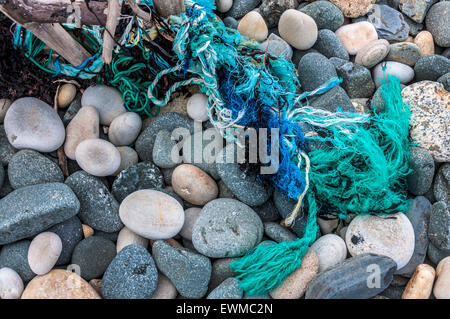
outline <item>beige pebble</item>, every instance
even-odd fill
[[[433,36],[432,35],[429,31],[420,31],[416,36],[414,40],[414,43],[418,46],[422,56],[430,55],[435,53]]]
[[[238,30],[241,35],[246,36],[251,39],[261,42],[267,38],[268,34],[268,29],[266,24],[262,16],[258,12],[252,11],[244,16],[240,21],[238,26]]]
[[[54,269],[47,274],[42,276],[37,276],[30,281],[23,292],[21,299],[102,299],[96,291],[91,285],[75,273],[66,270],[58,269]]]
[[[362,21],[364,22],[359,22],[341,26],[338,30],[335,31],[336,36],[340,39],[348,53],[351,55],[356,55],[360,49],[364,48],[369,43],[378,39],[378,35],[374,26],[370,23],[366,21]]]
[[[127,228],[133,232],[147,239],[167,239],[176,235],[181,229],[184,223],[184,210],[180,203],[174,198],[166,194],[159,191],[146,189],[134,192],[126,197],[122,202],[119,209],[120,218]]]
[[[306,14],[294,9],[289,9],[284,11],[280,18],[278,26],[279,33],[282,38],[289,44],[295,48],[299,50],[306,50],[312,47],[315,43],[317,39],[318,35],[318,30],[317,25],[314,20]]]
[[[319,238],[311,247],[317,255],[319,262],[319,272],[324,271],[342,262],[346,259],[347,253],[347,248],[345,242],[342,238],[337,235],[333,234],[328,234]]]
[[[4,120],[5,116],[7,112],[7,111],[12,103],[13,102],[9,99],[0,99],[0,124],[2,124]]]
[[[81,142],[88,139],[94,139],[99,137],[99,116],[98,112],[94,107],[86,106],[81,108],[75,116],[70,122],[67,126],[66,131],[66,137],[64,145],[64,151],[67,157],[75,161],[75,153],[76,149]]]
[[[17,273],[17,272],[10,268],[6,267],[0,269],[0,299],[18,299],[21,297],[24,287],[23,282],[21,278]]]
[[[317,222],[322,233],[323,234],[330,234],[336,231],[338,227],[339,223],[339,219],[337,218],[329,219],[329,220],[318,217],[317,220]]]
[[[230,10],[233,4],[233,0],[216,0],[216,5],[217,9],[219,12],[224,13]]]
[[[36,236],[32,241],[29,247],[28,252],[28,263],[31,269],[35,274],[39,275],[43,275],[49,272],[53,267],[56,263],[61,253],[62,249],[62,242],[60,238],[57,234],[50,232],[43,232]]]
[[[119,168],[121,160],[120,154],[116,147],[110,142],[100,139],[89,139],[81,142],[76,149],[75,154],[76,161],[81,168],[88,173],[95,176],[108,176],[113,174]]]
[[[373,0],[329,0],[341,10],[345,17],[351,18],[355,18],[363,16],[369,12],[373,5],[377,1]]]
[[[82,227],[84,238],[87,238],[93,235],[94,234],[94,230],[90,226],[83,224],[82,223]]]
[[[178,293],[175,286],[173,284],[167,277],[160,273],[158,273],[158,282],[157,287],[152,296],[151,299],[175,299]]]
[[[121,172],[121,171],[130,167],[138,163],[138,155],[136,151],[132,148],[127,146],[120,146],[122,147],[117,147],[118,152],[119,150],[120,156],[120,165],[118,169],[111,175],[116,176]]]
[[[370,42],[360,49],[358,51],[355,58],[355,63],[362,65],[368,68],[371,68],[383,60],[388,54],[390,50],[389,42],[383,38],[378,40],[372,41]]]
[[[441,260],[437,266],[436,271],[436,279],[433,291],[434,296],[438,299],[450,299],[450,256]]]
[[[111,143],[117,146],[124,146],[132,144],[135,141],[141,130],[142,125],[142,121],[140,117],[137,113],[131,112],[127,112],[120,115],[114,119],[109,127],[108,133],[108,137]]]
[[[275,299],[297,299],[301,298],[304,294],[309,284],[313,278],[317,275],[319,268],[319,262],[318,258],[316,254],[313,250],[309,249],[305,255],[302,260],[302,265],[298,268],[283,281],[280,286],[270,292],[270,295]]]
[[[100,279],[93,279],[89,281],[89,285],[100,295],[98,296],[102,296],[101,288],[102,280]]]
[[[70,83],[65,83],[67,84],[64,84],[60,87],[57,99],[58,105],[61,108],[66,108],[74,99],[76,95],[77,91],[77,90],[76,86]]]
[[[429,299],[431,294],[435,277],[435,271],[433,267],[429,265],[425,264],[421,264],[417,266],[413,275],[409,281],[402,295],[402,299]]]
[[[203,205],[218,197],[218,187],[215,181],[206,173],[197,167],[189,164],[183,164],[176,167],[172,174],[172,187],[177,194],[185,200],[195,205]]]
[[[126,227],[124,227],[119,233],[117,240],[116,247],[117,253],[118,253],[125,247],[132,244],[136,244],[145,247],[143,248],[147,248],[149,243],[148,239],[145,238],[136,234]]]
[[[193,207],[185,210],[185,221],[183,227],[180,232],[180,235],[184,238],[190,240],[192,240],[192,230],[195,223],[195,222],[200,214],[201,210],[202,209],[197,207]]]

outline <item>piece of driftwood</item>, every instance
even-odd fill
[[[153,0],[153,2],[158,13],[159,14],[163,17],[167,17],[171,15],[177,15],[185,11],[185,9],[184,0]]]
[[[115,42],[113,37],[114,37],[117,26],[118,25],[122,7],[122,2],[119,0],[108,0],[108,12],[107,16],[106,27],[105,25],[106,30],[103,35],[102,61],[106,64],[110,64],[112,60],[112,53],[113,47]]]

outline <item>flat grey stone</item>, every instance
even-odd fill
[[[435,54],[431,54],[422,57],[418,60],[414,67],[416,77],[416,81],[430,80],[431,81],[437,81],[437,79],[445,74],[450,72],[450,59],[447,58],[440,55]]]
[[[270,222],[265,222],[264,225],[265,235],[273,240],[278,243],[280,242],[287,241],[292,241],[297,239],[298,237],[286,228],[282,226],[278,223]]]
[[[29,240],[22,240],[3,246],[0,252],[0,269],[4,267],[9,267],[17,272],[24,282],[28,282],[29,281],[36,276],[31,269],[28,263],[28,251],[31,241]]]
[[[318,37],[313,47],[315,49],[322,54],[328,58],[335,57],[346,60],[349,60],[349,55],[347,51],[342,43],[333,31],[327,29],[323,29],[318,31]]]
[[[251,11],[258,6],[261,2],[261,0],[234,0],[233,3],[232,7],[230,9],[226,14],[236,19],[242,18],[244,15]]]
[[[412,146],[410,149],[410,156],[409,165],[412,171],[407,177],[408,191],[415,195],[424,195],[430,188],[432,184],[435,169],[435,165],[434,160],[431,154],[423,148]]]
[[[425,19],[425,24],[428,31],[432,33],[434,41],[437,45],[446,48],[450,47],[450,1],[440,1],[432,6],[429,10]]]
[[[409,34],[409,26],[406,22],[402,14],[398,11],[386,5],[381,5],[375,4],[372,8],[367,14],[368,18],[367,21],[373,24],[378,34],[379,38],[389,40],[402,41],[406,40]]]
[[[71,259],[72,253],[75,247],[83,238],[83,231],[81,222],[77,216],[75,216],[51,227],[46,231],[52,232],[58,235],[62,242],[62,250],[60,255],[55,265],[64,265],[69,264]]]
[[[430,217],[430,222],[428,232],[428,236],[430,240],[436,248],[441,249],[450,250],[450,210],[448,205],[444,201],[440,201],[433,204]]]

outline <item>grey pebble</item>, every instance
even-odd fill
[[[28,263],[28,251],[31,241],[29,240],[21,240],[13,243],[9,244],[3,246],[0,252],[0,269],[4,267],[8,267],[16,271],[20,276],[25,283],[29,281],[36,276],[31,269]]]
[[[345,60],[349,60],[349,54],[340,40],[333,31],[327,29],[319,30],[317,39],[313,47],[316,50],[328,58],[335,57]]]
[[[428,237],[433,245],[437,248],[440,249],[450,250],[450,210],[448,205],[444,201],[440,201],[433,204],[431,210],[429,227],[428,232]]]
[[[207,296],[207,299],[242,299],[243,295],[242,291],[239,287],[239,281],[235,278],[232,277],[225,280]]]
[[[265,235],[276,242],[291,241],[296,240],[298,237],[287,229],[279,224],[280,223],[270,222],[265,222],[264,225]]]
[[[258,6],[261,2],[261,0],[236,0],[232,2],[234,3],[230,9],[226,14],[236,19],[242,18],[244,15],[251,11]]]
[[[239,274],[235,272],[228,266],[234,261],[238,259],[236,258],[221,258],[223,259],[219,259],[215,260],[212,264],[212,268],[211,277],[209,284],[209,288],[208,291],[210,292],[216,288],[218,286],[225,280],[228,278],[237,276]]]
[[[421,81],[425,80],[436,81],[437,79],[445,74],[450,72],[450,59],[447,58],[440,55],[435,54],[432,54],[421,57],[414,66],[414,70],[416,77],[416,81]]]
[[[53,226],[46,231],[53,232],[59,236],[62,242],[62,250],[60,255],[55,265],[64,265],[69,263],[71,259],[72,254],[75,247],[83,238],[83,233],[82,226],[81,222],[77,216],[73,217]]]
[[[450,163],[445,163],[440,166],[436,175],[433,187],[433,192],[434,196],[437,201],[443,201],[450,205]]]
[[[432,184],[435,170],[435,165],[434,160],[431,154],[426,150],[420,147],[412,146],[410,149],[410,156],[409,165],[412,171],[407,177],[408,191],[415,195],[424,195],[430,188]]]
[[[398,11],[386,5],[379,5],[375,4],[372,8],[367,15],[368,17],[368,21],[373,24],[379,36],[379,38],[389,40],[402,41],[406,40],[409,34],[409,26],[406,22],[402,14]]]
[[[335,68],[331,62],[323,55],[319,53],[308,53],[302,57],[298,65],[298,74],[299,80],[301,84],[301,88],[305,91],[311,91],[324,84],[331,79],[337,77],[337,74]]]
[[[345,61],[341,60],[341,62],[335,64],[337,73],[339,77],[343,79],[342,85],[345,90],[350,98],[370,98],[376,90],[375,84],[372,79],[372,76],[370,70],[358,64],[349,61]]]
[[[335,5],[328,1],[317,1],[304,5],[299,11],[303,12],[313,18],[317,25],[318,29],[328,29],[332,31],[336,31],[339,27],[343,25],[344,21],[344,16],[342,12]]]

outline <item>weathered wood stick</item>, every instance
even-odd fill
[[[119,18],[121,13],[122,3],[120,0],[108,0],[108,12],[106,24],[106,29],[103,35],[103,40],[102,59],[105,64],[110,64],[112,60],[112,52],[114,44],[114,37],[117,26],[119,22]]]
[[[153,2],[158,13],[163,17],[167,17],[171,15],[177,15],[185,11],[185,9],[184,0],[153,0]]]

